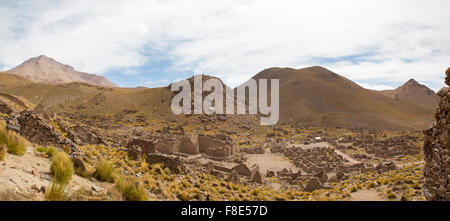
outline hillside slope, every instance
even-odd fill
[[[439,101],[439,98],[436,93],[424,85],[420,84],[416,81],[414,79],[410,79],[410,80],[401,86],[396,89],[392,90],[388,90],[380,91],[379,93],[393,98],[401,101],[409,103],[426,108],[435,110]]]
[[[399,128],[422,129],[430,125],[433,119],[433,110],[398,101],[394,99],[363,88],[351,81],[322,67],[316,66],[297,70],[290,68],[272,68],[264,70],[253,77],[255,79],[267,79],[276,78],[280,79],[280,117],[282,121],[293,120],[305,125],[333,126],[350,127],[379,128]]]

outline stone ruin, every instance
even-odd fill
[[[438,94],[440,97],[440,102],[435,114],[436,121],[433,126],[433,127],[424,131],[425,136],[423,149],[424,151],[425,163],[424,174],[425,178],[424,193],[427,200],[432,201],[450,201],[450,156],[449,152],[450,146],[450,139],[449,135],[450,125],[450,91],[447,87],[440,90]],[[450,85],[450,67],[446,72],[445,84]]]
[[[323,170],[327,172],[331,172],[344,169],[344,163],[348,161],[340,155],[335,153],[334,148],[324,147],[318,147],[311,149],[305,149],[298,147],[292,147],[287,149],[284,152],[285,157],[289,158],[294,164],[296,166],[301,169],[305,172],[311,174],[317,173]]]
[[[146,162],[151,165],[154,164],[162,164],[169,169],[174,172],[186,172],[187,170],[186,166],[184,165],[187,163],[182,157],[160,153],[151,153],[147,155]]]
[[[104,139],[95,133],[88,129],[88,127],[79,125],[69,128],[65,128],[65,126],[59,122],[57,121],[59,125],[63,130],[67,131],[67,137],[79,145],[88,145],[86,144],[97,145],[101,144],[105,145],[106,143]]]
[[[232,139],[225,135],[208,136],[198,135],[194,132],[190,135],[178,136],[173,135],[165,136],[151,136],[150,139],[135,138],[128,142],[127,147],[130,156],[136,159],[143,154],[155,153],[174,154],[194,155],[199,154],[203,154],[210,157],[222,159],[234,154],[235,145]]]
[[[13,112],[13,109],[11,108],[5,103],[1,101],[0,102],[0,113],[1,113],[9,115]]]
[[[420,148],[419,148],[409,143],[413,141],[417,143],[418,137],[415,137],[407,135],[402,135],[388,138],[382,141],[377,140],[373,137],[363,137],[360,139],[354,139],[353,137],[349,136],[341,138],[337,141],[340,142],[335,146],[339,149],[354,149],[354,147],[361,147],[366,153],[374,156],[380,158],[391,158],[404,156],[409,155],[415,155],[420,153]],[[355,155],[354,158],[361,159],[370,159],[372,156],[364,155]],[[353,143],[349,146],[341,145],[345,143]]]
[[[30,110],[25,110],[17,114],[12,115],[7,121],[7,129],[14,131],[26,138],[29,142],[35,143],[46,146],[69,147],[73,152],[78,151],[77,146],[69,139],[63,137],[61,133],[54,128],[50,123]]]
[[[231,137],[221,134],[219,134],[215,136],[208,136],[202,135],[198,136],[198,138],[199,152],[205,154],[209,156],[220,158],[224,158],[234,154],[235,150],[235,144]]]

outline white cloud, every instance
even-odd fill
[[[172,60],[170,69],[174,71],[187,71],[200,70],[204,73],[221,77],[228,85],[235,86],[263,69],[274,66],[288,66],[296,68],[322,64],[313,58],[336,58],[358,54],[367,54],[367,61],[363,63],[341,62],[324,62],[324,66],[353,80],[361,82],[389,82],[402,83],[411,77],[427,83],[435,89],[442,86],[443,74],[450,60],[450,16],[448,12],[450,1],[444,0],[421,1],[417,0],[380,1],[368,0],[364,1],[354,0],[329,1],[237,0],[222,1],[200,0],[196,1],[170,0],[163,1],[155,0],[114,1],[98,0],[61,1],[57,4],[38,2],[42,9],[36,9],[37,0],[23,1],[17,8],[11,7],[16,1],[0,5],[0,64],[12,67],[33,56],[44,54],[74,66],[79,70],[103,74],[114,68],[135,68],[155,59],[155,53]]]
[[[168,80],[159,80],[155,81],[149,80],[150,81],[147,81],[143,84],[147,85],[152,86],[158,86],[167,84],[170,81]]]
[[[373,85],[365,83],[363,83],[355,82],[358,84],[362,87],[367,89],[376,90],[391,90],[396,88],[384,85]]]

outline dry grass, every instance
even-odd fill
[[[64,152],[59,152],[53,156],[52,159],[50,170],[53,176],[53,181],[59,184],[63,185],[69,183],[72,177],[74,171],[73,164],[71,160],[68,155]]]
[[[7,151],[7,148],[5,144],[0,144],[0,161],[3,161],[5,159]]]
[[[126,200],[131,201],[147,201],[148,199],[147,191],[144,187],[136,178],[132,177],[128,177],[126,178],[120,178],[117,183],[117,187],[119,191]]]
[[[18,155],[21,156],[25,154],[27,150],[27,141],[22,137],[18,135],[14,132],[6,129],[7,128],[1,127],[0,128],[0,144],[5,144],[7,147],[7,152],[14,155]]]
[[[48,146],[45,150],[45,153],[50,157],[52,157],[58,153],[58,151],[56,147],[52,146],[49,147]]]
[[[67,200],[67,196],[65,192],[65,185],[63,185],[56,183],[52,182],[52,183],[46,192],[45,197],[47,200],[52,201],[65,201]]]
[[[114,181],[116,169],[112,163],[108,161],[104,160],[101,161],[96,164],[96,169],[93,175],[93,177],[100,181],[104,182],[108,182],[113,183]]]

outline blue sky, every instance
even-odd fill
[[[339,0],[298,1],[294,0],[231,0],[227,1],[205,0],[168,0],[164,1],[154,0],[79,0],[75,1],[65,0],[0,0],[0,70],[7,70],[29,58],[44,54],[81,71],[105,76],[121,86],[128,87],[144,86],[149,87],[165,86],[173,82],[198,74],[206,74],[219,77],[231,86],[236,86],[265,68],[274,67],[284,67],[301,68],[316,65],[321,65],[356,82],[365,87],[373,89],[392,89],[413,78],[435,90],[443,86],[444,72],[450,65],[450,16],[448,12],[450,1],[444,0],[419,1],[415,0],[377,1]]]

